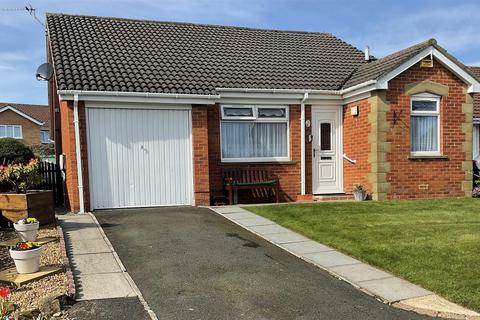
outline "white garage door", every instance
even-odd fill
[[[97,108],[87,107],[87,128],[89,167],[90,197],[92,209],[178,205],[192,204],[193,195],[192,152],[190,110],[136,109],[116,108]]]

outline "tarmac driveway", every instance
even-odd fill
[[[299,259],[228,221],[207,208],[185,207],[167,207],[169,208],[107,210],[94,212],[96,216],[132,278],[159,319],[425,319],[418,315],[393,308],[381,303],[343,282]]]

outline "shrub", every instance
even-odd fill
[[[0,164],[6,164],[21,163],[25,164],[29,162],[34,156],[32,149],[16,139],[12,138],[0,138]]]
[[[11,189],[7,191],[13,191],[17,193],[26,193],[27,190],[32,188],[41,183],[42,178],[38,171],[38,159],[33,159],[27,164],[15,164],[4,166],[0,166],[0,184],[4,185],[8,185]]]
[[[480,185],[479,187],[475,187],[472,192],[472,196],[475,197],[480,197]]]

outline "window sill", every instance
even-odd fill
[[[410,160],[420,160],[424,159],[431,160],[447,160],[449,159],[448,156],[442,155],[441,154],[435,155],[414,155],[412,154],[408,156],[409,161]]]
[[[220,162],[220,165],[224,166],[233,165],[252,165],[250,164],[257,165],[292,165],[297,163],[297,161],[293,160],[286,160],[282,161],[230,161],[224,161]]]

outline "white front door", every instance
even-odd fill
[[[342,164],[342,118],[341,107],[312,107],[312,129],[313,139],[312,143],[313,183],[313,194],[326,194],[343,193]]]

